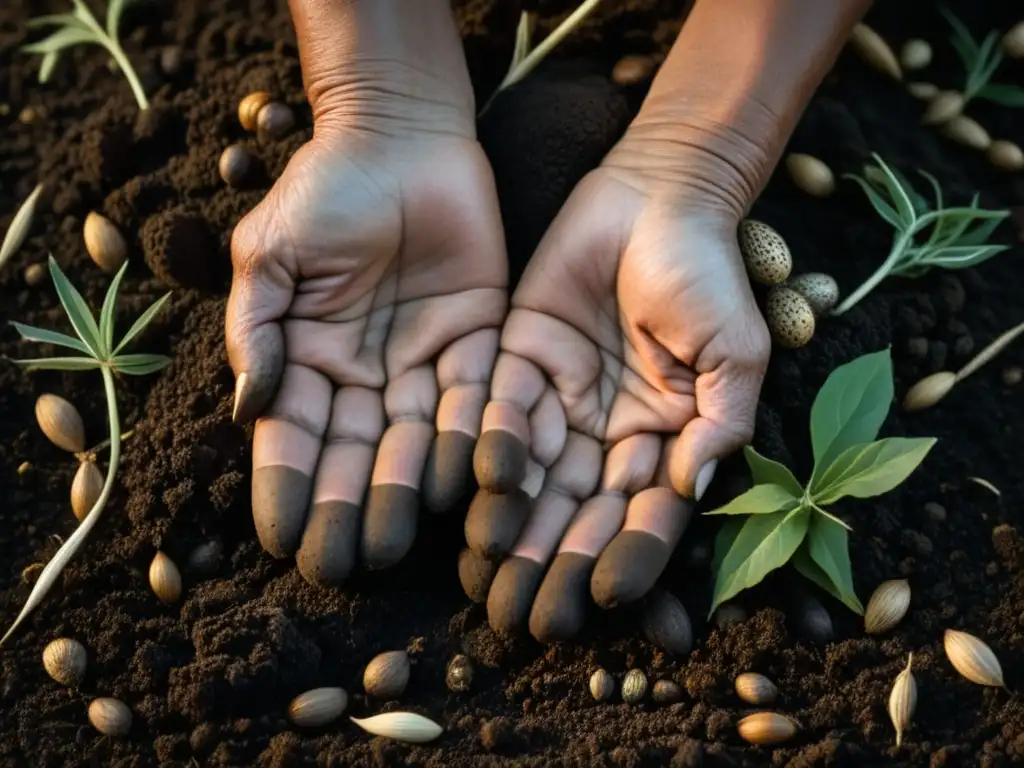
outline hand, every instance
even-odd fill
[[[254,433],[252,499],[256,529],[262,546],[278,559],[296,554],[300,572],[311,582],[336,584],[350,575],[358,556],[369,569],[391,566],[406,554],[415,536],[421,490],[428,508],[441,512],[456,504],[471,474],[471,462],[507,302],[507,267],[500,216],[490,168],[469,127],[460,133],[429,124],[422,108],[415,119],[377,125],[364,116],[355,121],[320,119],[315,137],[296,154],[263,202],[239,223],[232,238],[234,275],[226,322],[229,357],[236,376],[235,421],[243,423],[261,414]]]
[[[740,214],[731,197],[692,177],[679,184],[629,169],[627,142],[579,184],[543,239],[512,299],[473,463],[480,488],[466,520],[467,549],[460,560],[460,576],[469,597],[486,602],[492,628],[508,633],[526,623],[537,640],[548,642],[572,636],[582,626],[589,593],[604,608],[639,599],[654,585],[690,519],[694,498],[700,499],[720,459],[749,442],[769,349],[768,332],[753,298],[735,237]]]

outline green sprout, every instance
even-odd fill
[[[948,9],[942,8],[941,12],[954,31],[950,40],[965,69],[965,79],[963,87],[964,104],[975,97],[1008,107],[1024,107],[1024,88],[1013,85],[990,83],[990,79],[1002,61],[1003,54],[999,46],[1000,32],[990,31],[980,44],[974,39],[965,25]]]
[[[765,458],[748,446],[744,452],[755,486],[722,507],[704,514],[731,516],[716,537],[714,561],[715,581],[710,615],[720,604],[763,580],[766,575],[792,561],[796,570],[860,615],[864,610],[854,590],[848,546],[848,525],[825,509],[844,497],[868,498],[884,494],[901,484],[923,460],[937,440],[933,438],[895,438],[875,439],[888,413],[893,396],[892,363],[889,349],[862,356],[834,370],[817,394],[811,410],[810,429],[814,466],[809,482],[803,486],[785,465]]]
[[[120,459],[121,434],[114,383],[114,373],[141,376],[161,370],[172,361],[168,356],[149,354],[124,354],[121,350],[145,329],[170,298],[170,294],[166,294],[148,308],[115,345],[114,340],[115,313],[118,289],[127,268],[127,262],[121,267],[108,288],[97,323],[85,300],[65,276],[51,255],[49,259],[49,268],[58,296],[78,338],[60,332],[12,323],[23,339],[63,347],[82,354],[77,355],[13,361],[29,370],[50,370],[73,371],[99,370],[103,377],[110,429],[108,470],[99,498],[75,531],[61,547],[42,571],[21,612],[0,642],[1,646],[36,606],[43,600],[63,569],[82,545],[99,518],[109,498]]]
[[[868,167],[862,177],[850,173],[843,176],[859,183],[878,215],[895,229],[893,244],[887,258],[870,277],[833,310],[832,314],[839,315],[848,311],[888,276],[920,277],[934,267],[954,270],[975,266],[1008,249],[1006,245],[985,244],[1000,222],[1010,214],[1008,210],[989,210],[980,208],[978,194],[966,207],[944,207],[942,191],[936,179],[925,171],[918,171],[931,185],[935,195],[934,207],[916,191],[905,177],[874,154],[877,167]]]
[[[39,83],[47,83],[58,62],[61,50],[80,44],[87,43],[99,45],[106,49],[126,77],[141,110],[148,109],[149,104],[141,83],[121,45],[118,35],[119,22],[124,9],[131,0],[109,0],[104,26],[100,24],[83,0],[72,0],[74,13],[46,15],[31,19],[28,23],[29,28],[58,27],[56,31],[41,41],[24,46],[23,52],[43,54],[39,72]]]

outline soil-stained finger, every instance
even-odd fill
[[[465,524],[466,541],[470,549],[479,556],[491,559],[501,559],[511,551],[517,540],[530,511],[531,499],[523,490],[517,489],[507,494],[493,494],[482,489],[477,491],[466,517]]]
[[[460,552],[458,563],[458,570],[460,582],[466,595],[474,602],[482,604],[487,601],[488,593],[498,568],[498,562],[480,557],[467,548]]]

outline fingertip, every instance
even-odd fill
[[[484,431],[476,445],[473,455],[473,468],[480,487],[495,493],[508,493],[518,488],[524,480],[528,455],[528,448],[519,437],[501,428]]]
[[[446,514],[463,506],[467,500],[474,483],[473,472],[473,454],[476,442],[472,435],[454,430],[439,433],[432,444],[425,468],[422,483],[423,504],[431,513]]]
[[[543,575],[543,566],[536,561],[520,557],[512,557],[505,560],[498,569],[487,596],[487,608],[489,623],[492,629],[499,634],[512,635],[526,624],[537,588]]]
[[[480,556],[465,547],[459,554],[458,563],[458,570],[460,582],[465,593],[469,599],[476,603],[482,604],[487,601],[488,592],[498,568],[498,563]]]
[[[496,494],[480,489],[474,497],[465,520],[465,533],[467,545],[478,555],[490,559],[500,559],[512,550],[529,514],[530,500],[526,493],[518,488],[507,494]]]
[[[546,644],[571,639],[581,630],[585,621],[587,605],[587,588],[595,562],[593,558],[576,552],[562,552],[555,557],[543,581],[534,601],[529,620],[530,634],[540,642]]]
[[[645,531],[625,530],[617,534],[598,558],[591,580],[591,593],[595,602],[603,608],[611,608],[638,600],[644,596],[654,585],[666,566],[671,552],[667,542]]]
[[[233,345],[234,352],[231,356],[234,368],[239,372],[236,378],[232,416],[234,424],[244,424],[253,421],[266,409],[276,394],[284,371],[284,348],[282,331],[279,325],[272,323],[248,331],[245,336]]]
[[[299,470],[283,465],[272,465],[257,469],[253,472],[251,493],[254,522],[258,538],[264,550],[276,558],[290,557],[299,547],[306,519],[313,483],[312,478]]]
[[[357,541],[361,511],[355,504],[339,501],[329,501],[313,504],[296,558],[298,569],[307,582],[317,585],[336,586],[342,583],[351,573],[355,565]]]
[[[394,483],[371,485],[367,500],[361,540],[361,550],[362,560],[368,569],[375,570],[391,567],[401,561],[412,547],[416,535],[419,502],[417,491],[410,487]]]

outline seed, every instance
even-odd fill
[[[472,684],[474,672],[473,666],[469,657],[463,654],[457,654],[448,665],[446,673],[446,683],[450,690],[458,693],[462,693],[468,691]]]
[[[869,600],[865,613],[865,630],[871,634],[877,634],[885,632],[896,626],[906,614],[910,604],[911,592],[908,581],[904,579],[883,581],[876,589]]]
[[[34,287],[40,284],[45,280],[47,273],[47,269],[45,265],[41,263],[34,263],[25,268],[24,275],[24,280],[29,287]]]
[[[657,66],[657,62],[653,56],[641,54],[631,54],[620,58],[614,66],[611,75],[611,81],[620,86],[628,86],[637,84],[650,78]]]
[[[1024,166],[1024,151],[1016,144],[1007,140],[994,140],[988,147],[987,156],[991,164],[998,169],[1010,171],[1021,170]]]
[[[939,88],[935,84],[927,82],[912,82],[907,84],[907,90],[914,97],[922,100],[929,101],[939,93]]]
[[[364,730],[375,735],[411,743],[424,743],[436,739],[444,731],[441,726],[429,719],[418,714],[407,712],[392,712],[363,719],[350,718],[350,720]]]
[[[1015,386],[1021,383],[1024,378],[1024,368],[1017,366],[1005,368],[1002,374],[1003,383],[1007,386]]]
[[[835,191],[835,181],[833,173],[827,165],[817,158],[807,154],[791,153],[786,158],[786,168],[797,187],[809,194],[816,197],[827,197]]]
[[[815,331],[815,315],[809,302],[800,294],[785,286],[774,286],[769,293],[765,303],[765,319],[774,341],[780,346],[790,349],[802,347],[810,341]]]
[[[747,619],[747,612],[739,605],[732,603],[724,603],[716,609],[713,616],[713,620],[717,628],[720,630],[724,629],[727,625],[734,623],[741,623]]]
[[[931,62],[932,58],[932,49],[929,43],[924,40],[915,38],[906,41],[901,49],[900,62],[903,68],[907,70],[914,70],[926,68]]]
[[[813,642],[826,643],[831,641],[834,636],[833,626],[830,615],[823,605],[815,598],[809,595],[804,595],[799,598],[796,605],[797,625],[802,635]]]
[[[131,728],[133,716],[129,707],[117,699],[106,697],[93,699],[88,708],[88,716],[91,723],[100,733],[110,736],[123,736],[128,734]]]
[[[975,120],[964,115],[957,115],[943,125],[941,131],[946,137],[971,148],[981,150],[987,150],[992,142],[988,132]]]
[[[992,650],[984,641],[965,632],[947,629],[944,636],[944,646],[946,654],[954,668],[969,681],[982,685],[1000,687],[1006,687],[1000,663]]]
[[[243,128],[248,131],[252,131],[256,130],[258,117],[260,110],[270,102],[272,97],[270,93],[265,91],[257,91],[249,94],[240,101],[238,107],[238,119]]]
[[[210,540],[196,546],[189,555],[186,564],[186,571],[196,577],[206,577],[216,572],[220,564],[222,556],[222,546],[218,540]]]
[[[776,285],[785,281],[789,276],[792,269],[792,258],[788,248],[781,235],[768,225],[755,220],[746,219],[741,222],[738,232],[739,245],[747,270],[754,281],[764,285]]]
[[[104,477],[94,461],[88,459],[81,462],[73,480],[71,488],[71,504],[74,515],[80,521],[84,519],[93,508],[100,496],[104,482]]]
[[[902,80],[902,73],[899,62],[888,43],[872,29],[863,23],[858,23],[854,28],[851,34],[850,41],[854,49],[865,63],[896,80]]]
[[[1003,50],[1006,55],[1012,58],[1024,58],[1024,20],[1016,24],[1008,31],[1004,35],[1001,41],[1001,45]]]
[[[149,569],[149,578],[152,590],[161,602],[171,604],[177,602],[181,595],[182,587],[181,575],[177,567],[169,557],[159,550],[154,557]]]
[[[601,702],[608,700],[614,694],[615,684],[613,677],[604,668],[598,668],[592,675],[589,682],[590,692],[595,700]]]
[[[183,60],[183,52],[181,47],[177,45],[169,45],[162,48],[160,59],[160,67],[162,72],[168,76],[174,76],[180,71]]]
[[[760,745],[769,745],[783,742],[793,737],[797,731],[796,723],[789,718],[779,714],[770,712],[760,712],[745,717],[738,723],[737,728],[740,737],[751,744]]]
[[[392,651],[382,653],[373,658],[364,670],[363,681],[364,689],[369,695],[382,700],[389,700],[396,699],[401,696],[407,686],[410,674],[410,665],[408,655],[405,651]]]
[[[658,680],[652,688],[652,698],[656,703],[668,705],[676,703],[682,699],[682,689],[676,682],[669,680]]]
[[[900,747],[904,730],[909,727],[917,702],[917,688],[916,681],[911,671],[912,657],[912,652],[908,657],[907,667],[897,676],[890,694],[888,705],[889,715],[896,731],[896,746]]]
[[[82,644],[72,638],[59,638],[49,643],[45,648],[42,655],[43,664],[46,671],[52,679],[61,684],[72,687],[77,685],[83,678],[87,667],[87,653]]]
[[[956,91],[944,90],[937,93],[931,98],[921,120],[923,125],[937,125],[947,122],[961,113],[965,101],[963,95]]]
[[[221,155],[218,166],[219,172],[223,180],[230,186],[234,187],[238,186],[243,182],[249,171],[252,164],[252,159],[250,153],[242,145],[234,144],[226,148]]]
[[[627,672],[623,680],[621,690],[621,694],[623,701],[629,704],[633,704],[637,703],[643,699],[647,691],[648,683],[645,675],[640,669],[632,669]]]
[[[317,727],[328,724],[338,718],[343,712],[347,706],[348,698],[346,691],[339,687],[323,687],[310,690],[294,698],[290,703],[288,709],[288,715],[294,724],[300,727]]]
[[[687,613],[681,602],[673,594],[659,588],[652,591],[644,601],[641,622],[644,635],[652,643],[673,655],[685,655],[692,649],[693,637],[691,623]]]
[[[26,238],[33,224],[36,205],[44,187],[41,183],[35,187],[16,212],[0,246],[0,267],[18,251]]]
[[[86,217],[83,229],[83,234],[87,252],[94,262],[104,271],[108,273],[116,272],[123,264],[127,256],[127,245],[124,238],[116,226],[107,218],[95,212],[90,212]]]
[[[64,450],[76,453],[85,450],[85,440],[84,425],[77,409],[65,399],[53,394],[43,394],[38,398],[35,408],[35,414],[40,427],[45,436],[53,443]]]
[[[18,466],[17,470],[17,474],[20,476],[25,475],[33,469],[33,465],[28,461],[24,461]]]
[[[777,698],[778,690],[775,684],[767,677],[757,673],[747,672],[737,676],[734,682],[734,688],[740,699],[752,705],[761,706],[769,705]]]
[[[914,384],[906,394],[903,403],[904,411],[917,411],[933,406],[943,398],[954,386],[957,380],[956,374],[948,371],[942,371],[928,376]]]
[[[787,281],[786,286],[806,299],[816,317],[821,317],[833,308],[839,299],[839,286],[833,277],[824,273],[804,273]]]
[[[258,136],[264,139],[276,140],[285,136],[295,126],[295,118],[293,110],[285,104],[278,102],[270,102],[259,111],[257,118],[257,130]]]

